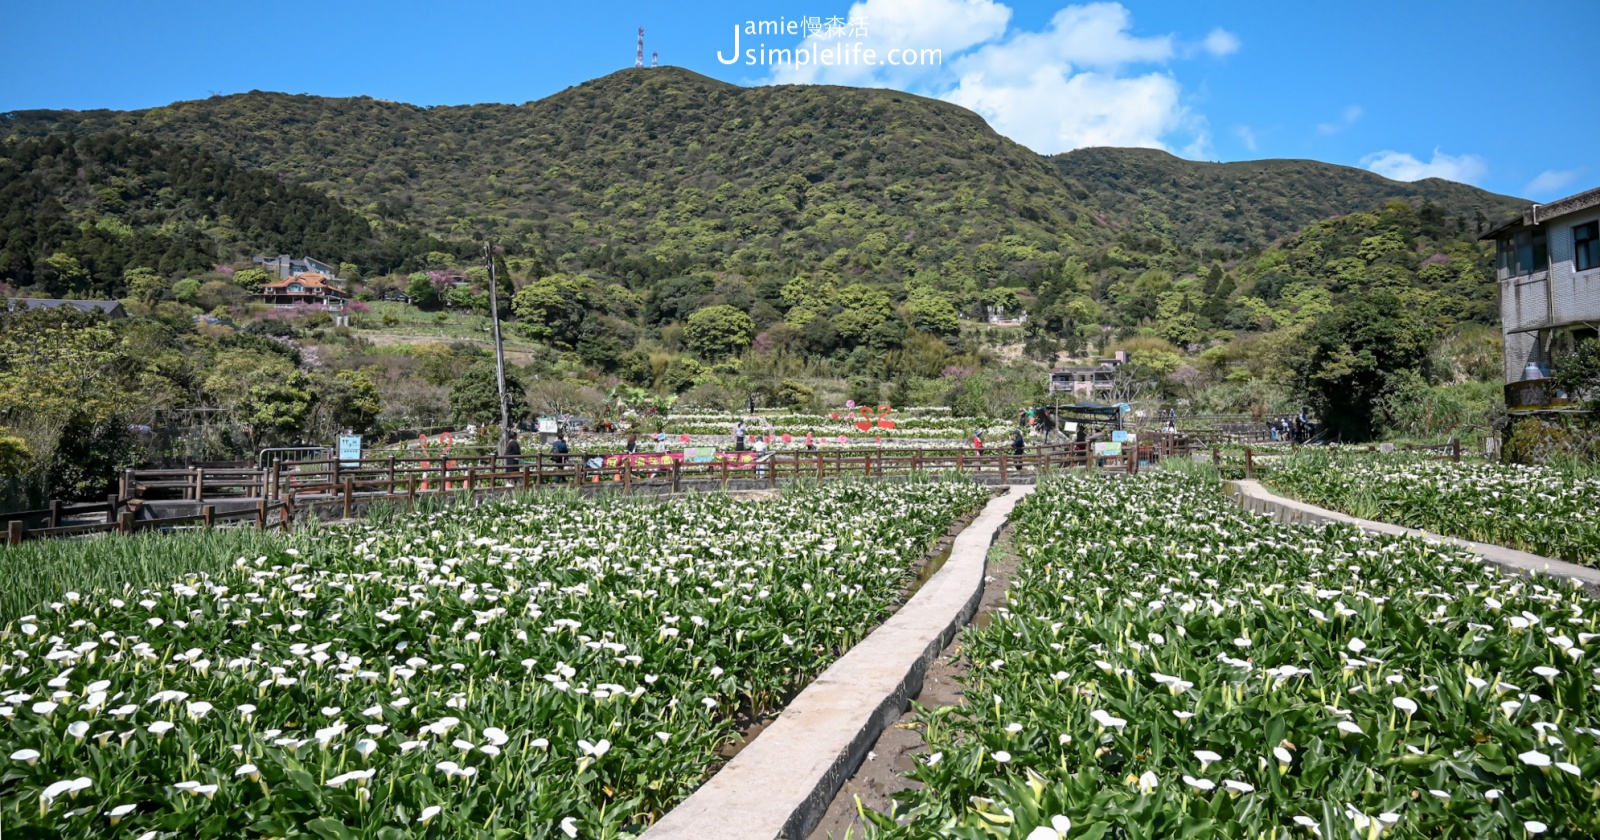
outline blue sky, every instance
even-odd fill
[[[977,109],[1000,132],[1045,154],[1088,145],[1153,145],[1195,159],[1307,158],[1367,168],[1401,180],[1436,175],[1542,201],[1600,185],[1600,110],[1593,63],[1597,8],[1592,0],[1526,0],[1519,2],[1400,0],[1064,3],[1020,0],[754,0],[685,5],[657,2],[416,2],[140,2],[0,0],[0,27],[9,35],[0,66],[0,111],[33,108],[138,108],[255,89],[338,96],[363,94],[424,105],[530,101],[633,64],[636,27],[646,27],[646,53],[660,51],[662,61],[742,85],[787,82],[887,85]],[[741,47],[874,50],[879,66],[731,65],[734,26],[781,18],[853,21],[848,34],[741,36]],[[889,49],[939,50],[939,63],[916,67],[886,65]]]

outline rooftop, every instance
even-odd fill
[[[1525,227],[1531,227],[1562,216],[1600,206],[1600,186],[1592,189],[1545,204],[1532,204],[1518,217],[1510,220],[1492,229],[1481,236],[1479,241],[1494,239],[1505,233]]]

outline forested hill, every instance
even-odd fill
[[[149,268],[163,275],[199,271],[255,253],[332,253],[376,271],[392,270],[413,256],[444,248],[442,242],[393,223],[378,226],[315,189],[282,181],[272,173],[244,169],[201,152],[112,131],[85,137],[56,136],[0,143],[0,280],[19,286],[35,285],[55,296],[107,297],[125,292],[125,273],[133,267]]]
[[[1309,160],[1282,159],[1219,163],[1184,160],[1159,150],[1127,148],[1085,148],[1050,158],[1078,200],[1103,209],[1113,223],[1192,246],[1243,249],[1258,247],[1293,234],[1318,221],[1355,212],[1374,210],[1397,198],[1419,206],[1432,203],[1448,214],[1466,217],[1480,232],[1528,203],[1520,199],[1494,194],[1460,183],[1433,178],[1408,183],[1390,180],[1370,171]]]
[[[253,92],[130,112],[28,111],[0,115],[0,137],[127,130],[179,147],[196,147],[246,168],[266,170],[336,197],[374,220],[406,215],[435,234],[456,238],[491,233],[518,251],[542,253],[548,263],[595,269],[666,276],[693,268],[729,269],[753,276],[813,271],[894,281],[924,270],[964,285],[1020,284],[1069,253],[1198,251],[1212,245],[1257,248],[1326,216],[1380,207],[1385,199],[1401,196],[1436,203],[1446,215],[1499,217],[1520,205],[1512,199],[1441,181],[1399,184],[1359,170],[1303,161],[1221,164],[1192,163],[1141,150],[1097,149],[1047,159],[997,134],[976,114],[956,106],[889,90],[818,86],[737,87],[677,68],[620,71],[528,104],[424,108],[362,97],[345,99]]]

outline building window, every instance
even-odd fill
[[[1510,276],[1522,276],[1546,270],[1548,266],[1548,251],[1546,233],[1543,229],[1522,229],[1511,238],[1499,241],[1499,265],[1506,269]]]
[[[1600,267],[1600,221],[1592,221],[1585,224],[1574,226],[1573,230],[1575,271],[1583,271]]]

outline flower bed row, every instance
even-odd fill
[[[1419,540],[1369,537],[1349,527],[1295,528],[1241,513],[1198,478],[1151,473],[1131,479],[1067,477],[1043,485],[1014,515],[1019,567],[1004,610],[988,627],[965,633],[967,704],[924,714],[929,751],[909,775],[925,787],[907,794],[894,818],[876,817],[875,837],[1003,837],[1047,840],[1065,837],[1458,837],[1595,836],[1600,830],[1600,750],[1600,691],[1590,653],[1600,639],[1595,603],[1575,588],[1544,580],[1501,577],[1468,553]]]
[[[1302,501],[1359,516],[1457,537],[1517,548],[1590,566],[1600,566],[1600,478],[1577,478],[1548,467],[1447,461],[1397,454],[1374,455],[1334,451],[1305,450],[1274,465],[1265,478],[1269,486]]]
[[[757,502],[710,496],[655,504],[546,495],[308,534],[274,556],[239,558],[232,570],[142,591],[72,593],[0,631],[1,818],[16,836],[165,838],[312,835],[327,837],[599,837],[633,833],[698,786],[739,719],[774,708],[880,620],[905,587],[909,566],[959,515],[984,503],[987,493],[966,483],[834,484]]]

